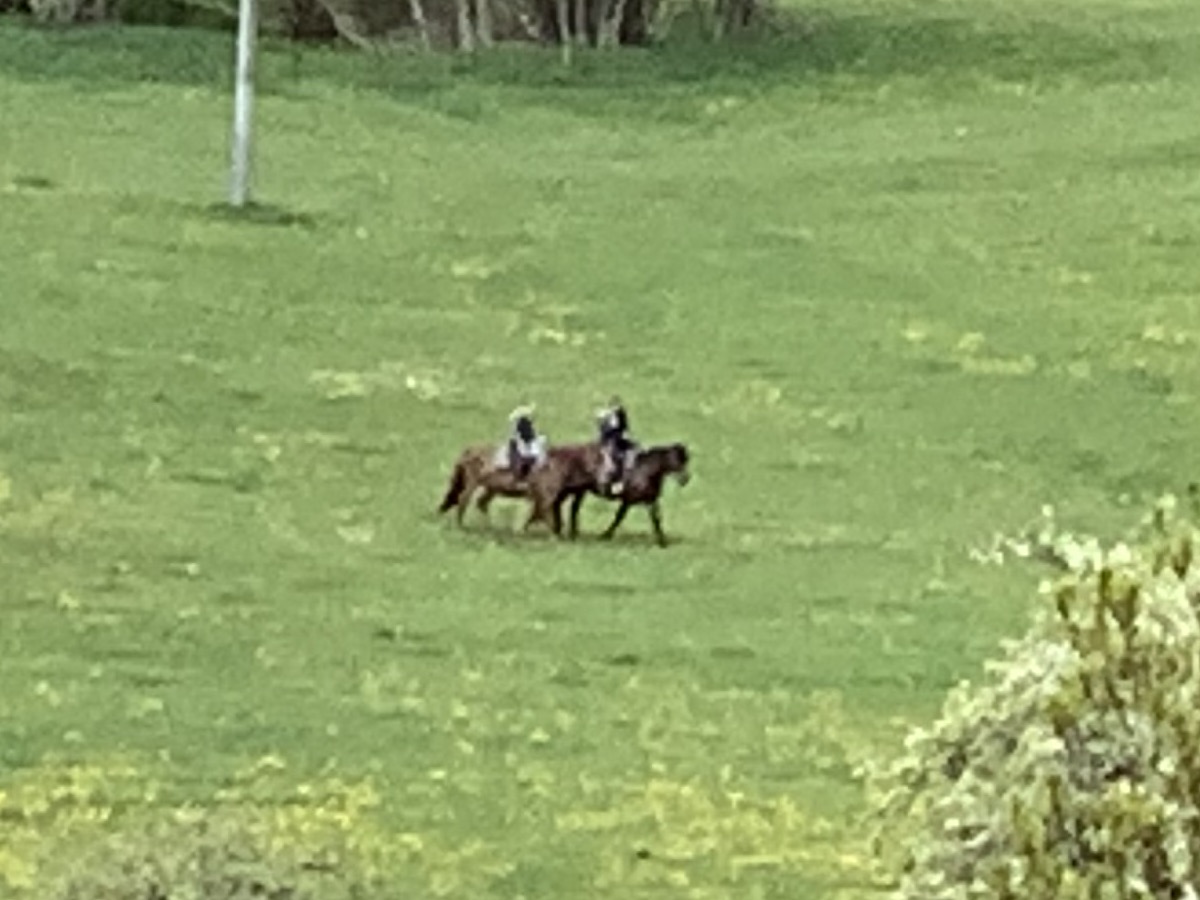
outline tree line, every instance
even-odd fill
[[[710,37],[719,38],[747,29],[754,21],[764,0],[258,0],[260,26],[265,33],[295,41],[312,42],[344,41],[367,50],[402,44],[430,51],[449,50],[468,52],[506,42],[530,42],[560,46],[566,56],[572,47],[611,47],[648,44],[663,37],[672,19],[683,14],[699,23]],[[0,0],[0,14],[26,15],[42,22],[64,25],[109,22],[180,27],[231,28],[236,24],[237,0]]]

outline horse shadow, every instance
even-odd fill
[[[585,546],[598,551],[617,551],[645,547],[658,547],[653,531],[624,531],[605,537],[602,530],[579,532],[574,538],[567,535],[555,535],[547,525],[539,523],[523,531],[517,524],[519,517],[514,517],[509,521],[476,521],[451,528],[439,514],[433,513],[423,518],[431,524],[441,525],[448,533],[460,534],[471,543],[492,545],[506,548],[531,547]],[[691,544],[693,540],[674,534],[667,536],[667,547]]]

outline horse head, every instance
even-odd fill
[[[677,443],[668,447],[668,471],[674,474],[678,482],[682,487],[690,481],[690,473],[688,468],[689,460],[689,453],[685,444]]]
[[[681,443],[651,447],[639,453],[635,465],[649,475],[656,476],[674,475],[680,485],[686,485],[690,479],[688,467],[690,459],[687,447]]]

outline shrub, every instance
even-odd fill
[[[237,10],[236,3],[223,0],[108,0],[110,15],[122,23],[132,25],[226,29],[232,28],[237,22]]]
[[[336,854],[314,858],[294,844],[276,839],[265,818],[243,812],[179,810],[129,823],[80,852],[72,852],[60,862],[61,870],[50,878],[47,900],[255,900],[339,900],[367,896],[362,880],[349,870],[348,860]]]
[[[910,733],[904,753],[877,777],[877,851],[892,873],[898,898],[1196,898],[1200,874],[1200,565],[1194,562],[1198,533],[1192,521],[1176,516],[1174,500],[1165,499],[1135,541],[1106,547],[1045,528],[1023,551],[1056,561],[1067,574],[1042,586],[1044,599],[1026,636],[1007,645],[1002,659],[989,665],[987,680],[979,686],[961,685],[948,698],[940,718],[931,728]]]

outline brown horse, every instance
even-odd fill
[[[566,446],[551,451],[549,460],[530,480],[530,495],[534,503],[530,518],[548,519],[555,534],[561,534],[561,508],[567,497],[571,498],[569,537],[577,537],[579,510],[588,492],[621,504],[611,524],[601,535],[601,539],[610,539],[633,505],[647,505],[658,544],[666,547],[667,540],[662,528],[659,502],[664,480],[673,474],[682,486],[689,481],[689,453],[684,443],[652,447],[639,451],[624,477],[624,489],[620,496],[605,494],[599,490],[599,476],[603,452],[598,444]]]
[[[476,505],[486,517],[491,500],[496,496],[519,498],[529,496],[528,482],[518,479],[510,469],[498,467],[495,462],[498,450],[498,445],[474,445],[463,450],[455,463],[448,489],[439,507],[439,513],[444,513],[455,507],[457,520],[461,526],[467,508],[476,491],[483,490]],[[538,511],[535,507],[525,525],[526,530],[536,520]]]
[[[603,465],[603,451],[598,443],[553,446],[548,448],[546,462],[529,473],[527,481],[519,480],[511,470],[496,466],[495,462],[499,449],[498,445],[476,445],[464,449],[455,463],[449,486],[438,511],[443,514],[454,507],[460,526],[473,495],[479,491],[476,508],[486,517],[493,498],[499,496],[514,498],[532,498],[531,484],[547,477],[553,485],[573,489],[596,490],[598,473]],[[526,531],[539,519],[551,522],[544,508],[535,502],[524,525]]]

